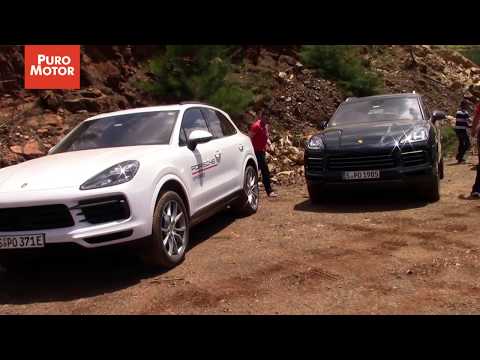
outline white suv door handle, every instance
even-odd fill
[[[220,151],[216,151],[215,154],[215,159],[216,157],[219,161],[221,157],[221,152]]]
[[[241,144],[239,144],[238,149],[241,151],[245,150],[244,149],[243,145]]]

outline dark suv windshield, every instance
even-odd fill
[[[356,101],[342,104],[332,118],[328,125],[329,127],[347,125],[358,123],[378,122],[387,121],[422,121],[422,115],[418,99],[413,97],[410,98],[407,97],[403,98],[395,98],[373,99],[362,101]]]
[[[112,116],[84,122],[71,132],[67,137],[63,139],[52,153],[58,153],[83,150],[103,148],[140,145],[168,144],[179,111],[156,111]]]

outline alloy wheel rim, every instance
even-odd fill
[[[256,178],[254,171],[250,167],[247,171],[246,182],[245,186],[246,188],[247,200],[252,209],[257,209],[258,204],[259,190],[257,176]]]
[[[164,206],[162,210],[161,221],[161,235],[163,244],[167,252],[170,257],[180,255],[184,252],[186,240],[186,223],[185,216],[178,202],[174,200],[169,200]]]

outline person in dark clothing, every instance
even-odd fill
[[[477,170],[475,182],[472,188],[471,197],[480,198],[480,102],[476,108],[471,130],[472,136],[477,138],[477,141],[479,162],[477,165]]]
[[[455,130],[458,140],[458,152],[456,158],[459,164],[465,162],[464,156],[471,146],[469,134],[468,130],[470,127],[470,116],[467,110],[467,104],[465,100],[462,100],[460,107],[456,114],[456,121]]]
[[[261,172],[262,176],[262,181],[268,196],[271,197],[277,197],[278,195],[272,190],[270,178],[270,174],[266,160],[266,154],[267,148],[270,142],[269,139],[268,127],[269,121],[266,117],[261,114],[253,124],[252,124],[249,130],[249,135],[251,139],[253,145],[259,168]]]

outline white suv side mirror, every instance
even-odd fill
[[[47,154],[48,155],[49,155],[55,150],[56,146],[51,147],[48,151]]]
[[[213,137],[213,136],[210,132],[203,130],[194,130],[189,134],[187,145],[190,150],[195,150],[196,146],[201,143],[205,143],[210,141]]]

